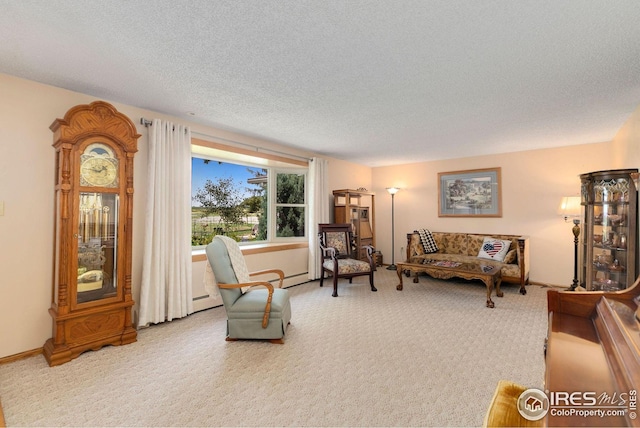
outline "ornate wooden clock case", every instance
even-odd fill
[[[50,366],[62,364],[89,350],[96,350],[106,345],[121,345],[135,342],[137,335],[132,323],[131,309],[134,304],[131,293],[132,208],[133,190],[133,162],[139,136],[133,123],[107,102],[98,101],[87,105],[79,105],[70,109],[63,119],[56,119],[50,127],[54,134],[53,145],[56,151],[54,266],[52,304],[49,311],[53,319],[53,337],[44,343],[44,355]]]

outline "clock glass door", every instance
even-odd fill
[[[84,303],[116,296],[118,288],[117,277],[117,254],[119,195],[115,193],[81,192],[79,203],[78,250],[77,287],[77,303]]]

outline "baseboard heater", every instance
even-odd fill
[[[308,272],[300,273],[284,277],[283,288],[287,288],[303,284],[304,283],[309,282],[308,276]],[[206,299],[211,297],[207,294],[201,296],[193,297],[194,302],[199,300]],[[273,280],[269,280],[267,281],[275,285],[278,283],[278,278]],[[288,280],[294,280],[296,279],[303,279],[303,281],[293,283]]]

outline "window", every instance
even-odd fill
[[[222,150],[206,150],[197,145],[193,145],[192,158],[192,246],[199,247],[208,244],[216,234],[222,234],[233,238],[240,242],[274,242],[306,240],[307,197],[306,192],[307,168],[286,163],[253,156],[239,156],[234,152],[226,152]]]
[[[276,237],[305,237],[305,214],[306,208],[305,199],[305,182],[306,174],[298,173],[276,172],[276,198],[275,202],[276,220]]]

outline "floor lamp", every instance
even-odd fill
[[[574,275],[573,282],[569,290],[572,291],[576,289],[579,285],[578,276],[578,245],[580,232],[581,198],[578,196],[571,196],[569,197],[563,197],[560,208],[561,214],[566,222],[572,217],[574,226],[573,226],[572,230],[574,237]]]
[[[395,255],[394,242],[395,238],[394,225],[394,195],[401,189],[393,187],[385,189],[391,194],[392,202],[391,218],[392,230],[392,251],[391,256],[392,260],[390,265],[386,268],[389,270],[397,270],[395,263]]]

